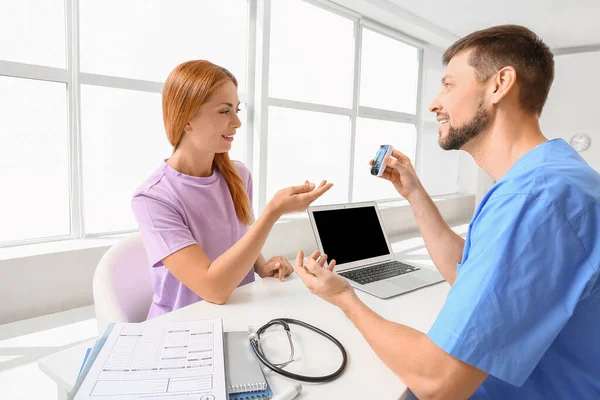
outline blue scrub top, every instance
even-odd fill
[[[508,172],[484,196],[471,222],[456,280],[438,317],[428,334],[429,338],[447,353],[490,374],[475,397],[479,398],[482,393],[493,399],[600,399],[600,283],[598,279],[600,263],[600,176],[562,139],[546,142],[522,156]]]

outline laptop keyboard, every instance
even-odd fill
[[[418,268],[408,265],[398,261],[392,261],[390,262],[353,270],[346,272],[341,272],[339,275],[363,285],[401,275],[419,270]]]

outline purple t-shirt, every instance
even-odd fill
[[[211,260],[215,260],[232,246],[249,230],[237,217],[231,195],[224,177],[215,166],[211,177],[196,177],[179,173],[168,165],[165,160],[159,169],[154,172],[135,192],[132,202],[132,209],[138,223],[141,235],[148,257],[155,294],[147,318],[147,320],[201,300],[199,296],[185,286],[167,270],[161,261],[167,256],[189,245],[198,244]],[[252,199],[252,179],[249,171],[243,163],[234,161],[244,183],[250,199]],[[252,265],[248,265],[248,273],[238,286],[254,281],[254,273]]]

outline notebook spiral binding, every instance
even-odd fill
[[[252,383],[252,384],[230,385],[228,389],[232,392],[244,392],[263,391],[267,389],[267,384],[265,383]]]

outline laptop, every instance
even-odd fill
[[[417,265],[396,260],[382,222],[379,210],[375,202],[362,202],[364,203],[343,204],[309,207],[308,212],[319,250],[327,255],[329,260],[336,260],[336,270],[338,274],[348,279],[352,286],[380,298],[388,298],[443,281],[443,277],[439,272]]]

